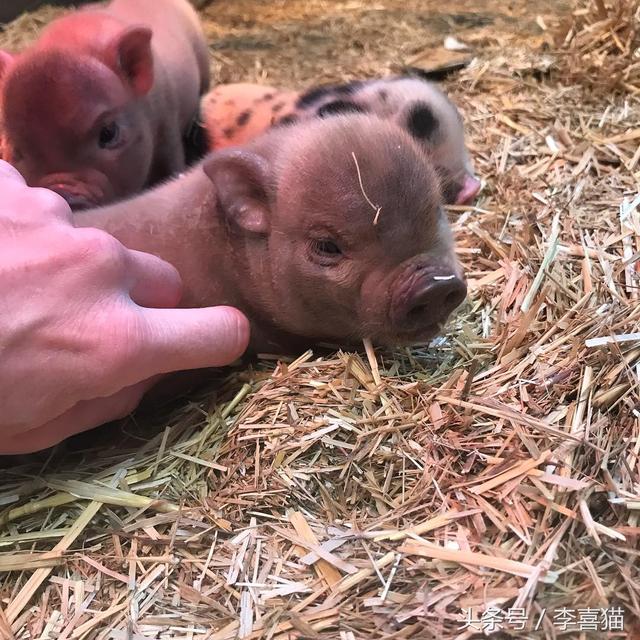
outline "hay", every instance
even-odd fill
[[[611,91],[631,92],[640,95],[640,0],[614,0],[610,2],[603,0],[589,0],[585,2],[580,2],[572,17],[562,22],[555,33],[556,43],[560,48],[559,68],[563,77],[577,83],[582,83],[593,89],[604,92]]]
[[[32,43],[37,37],[40,31],[51,21],[65,12],[63,9],[54,7],[46,6],[38,11],[25,13],[10,23],[0,30],[0,47],[12,52],[16,52]]]
[[[464,618],[483,619],[487,633],[502,611],[503,634],[515,638],[562,637],[579,637],[576,621],[602,625],[602,609],[624,609],[625,631],[615,637],[638,638],[640,614],[638,547],[640,504],[640,419],[638,393],[640,315],[637,262],[640,255],[639,142],[640,106],[636,97],[591,92],[578,78],[550,73],[564,51],[538,48],[547,35],[537,26],[524,35],[484,25],[453,34],[474,48],[476,59],[447,86],[465,111],[472,153],[485,186],[477,207],[451,207],[451,215],[471,288],[467,303],[431,348],[382,352],[365,345],[362,353],[304,354],[294,361],[265,359],[256,368],[232,372],[225,381],[161,416],[139,416],[48,453],[8,460],[2,468],[0,502],[0,635],[19,638],[328,639],[469,638],[474,634]],[[365,9],[360,3],[308,3],[298,29],[303,31],[322,12],[350,12],[359,30],[374,10],[376,26],[414,3],[385,0]],[[293,32],[296,15],[276,4],[240,2],[237,18],[278,38]],[[322,59],[308,57],[292,66],[290,55],[305,42],[302,35],[265,74],[270,78],[292,76],[302,82],[333,73]],[[408,25],[398,27],[406,41],[400,65],[425,49],[425,33]],[[391,37],[369,40],[366,67],[384,71]],[[239,60],[265,70],[270,58],[260,48],[239,51]],[[219,30],[231,9],[220,5],[221,23],[209,23],[209,30]],[[521,631],[524,618],[539,631]],[[354,45],[344,60],[355,60]],[[607,636],[599,625],[594,637]]]

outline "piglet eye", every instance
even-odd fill
[[[334,241],[326,239],[314,241],[314,250],[319,254],[325,256],[338,256],[342,254],[342,252],[339,247]]]
[[[99,134],[99,144],[100,148],[107,149],[117,146],[120,138],[120,129],[116,122],[110,122],[110,123],[103,125]]]

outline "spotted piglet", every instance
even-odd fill
[[[369,113],[395,122],[410,133],[412,137],[427,149],[435,164],[440,180],[444,199],[447,204],[465,204],[471,202],[479,192],[480,183],[475,175],[465,143],[462,117],[453,102],[433,83],[418,77],[393,77],[316,87],[302,93],[245,83],[218,86],[203,98],[202,110],[211,148],[217,149],[246,143],[271,126],[281,126],[314,118],[325,118],[350,112]]]

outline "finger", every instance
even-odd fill
[[[6,180],[26,184],[25,180],[18,170],[8,163],[6,161],[0,160],[0,180]]]
[[[46,188],[28,187],[24,178],[17,169],[4,160],[0,160],[0,181],[3,198],[0,204],[3,213],[10,213],[12,219],[28,222],[45,217],[49,220],[53,218],[67,222],[72,220],[71,210],[67,202],[58,194]]]
[[[22,179],[10,178],[5,181],[0,174],[0,188],[2,195],[0,202],[0,213],[7,217],[9,221],[29,226],[35,225],[41,227],[52,222],[61,222],[68,226],[72,221],[72,212],[67,202],[58,194],[48,189],[39,187],[28,187]]]
[[[182,281],[176,268],[160,258],[150,254],[134,250],[127,250],[127,269],[133,281],[130,290],[130,295],[133,301],[142,307],[155,308],[171,308],[177,306],[182,296]]]
[[[73,224],[73,213],[68,203],[61,195],[50,189],[42,187],[30,187],[30,195],[33,199],[33,203],[32,207],[36,209],[32,211],[32,215],[37,213],[48,221],[50,221],[54,218],[66,224]]]
[[[145,338],[145,343],[140,349],[138,362],[139,366],[138,375],[145,378],[155,374],[192,369],[222,366],[230,364],[240,357],[246,349],[249,341],[249,321],[239,310],[231,307],[220,306],[200,309],[143,310],[143,316],[146,327],[141,333]]]
[[[0,455],[16,455],[37,452],[58,444],[69,437],[88,430],[111,421],[126,417],[136,408],[144,394],[158,378],[153,378],[128,387],[109,397],[80,402],[59,417],[35,429],[4,439],[0,436]]]

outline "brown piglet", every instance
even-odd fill
[[[130,248],[159,255],[177,267],[186,286],[182,306],[230,305],[241,309],[252,322],[252,352],[292,352],[319,343],[355,345],[368,336],[378,345],[405,345],[429,341],[466,296],[466,283],[455,253],[451,230],[443,209],[435,170],[427,154],[408,133],[392,122],[367,115],[353,114],[274,129],[244,147],[230,148],[207,156],[203,162],[181,176],[136,198],[76,215],[76,225],[104,229]]]
[[[0,125],[1,155],[20,171],[30,185],[50,188],[64,197],[74,209],[88,208],[129,196],[183,169],[185,165],[184,137],[197,116],[200,97],[209,87],[209,63],[208,50],[197,14],[187,0],[114,0],[104,7],[94,5],[65,15],[51,23],[31,47],[16,56],[0,50]]]

